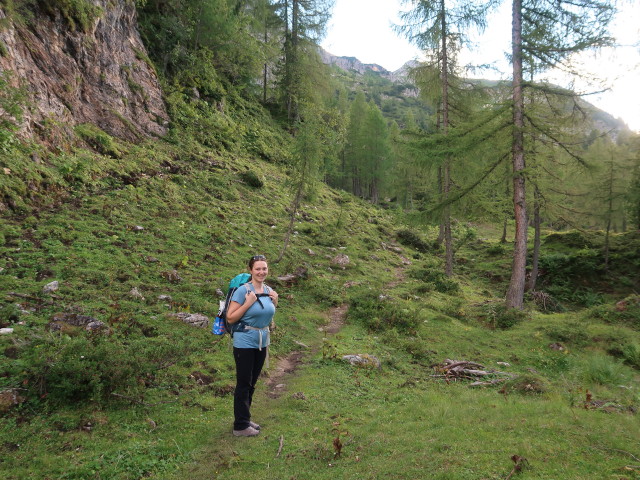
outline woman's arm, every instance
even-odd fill
[[[257,299],[256,295],[250,290],[248,290],[245,297],[245,301],[242,305],[237,302],[233,301],[230,302],[226,316],[227,321],[232,324],[238,322],[243,316],[246,312]]]

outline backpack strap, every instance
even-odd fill
[[[269,285],[263,284],[264,289],[264,293],[259,294],[255,292],[255,289],[251,283],[251,289],[255,294],[257,299],[257,301],[262,308],[263,309],[264,309],[264,305],[262,303],[260,299],[262,297],[268,297],[269,295],[268,291],[271,288],[267,286]],[[249,289],[248,285],[250,285],[250,282],[247,282],[249,283],[244,284],[245,287],[248,291]]]

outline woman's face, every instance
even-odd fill
[[[259,260],[254,263],[250,271],[252,278],[259,282],[263,282],[266,277],[267,277],[268,273],[268,266],[266,261]]]

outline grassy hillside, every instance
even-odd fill
[[[261,383],[253,415],[264,427],[260,438],[238,439],[230,436],[234,377],[229,341],[178,319],[173,313],[214,315],[226,283],[257,253],[276,259],[282,245],[292,198],[288,184],[288,138],[261,109],[240,99],[224,113],[214,108],[205,112],[183,96],[170,101],[183,116],[169,138],[138,145],[125,144],[87,125],[70,132],[62,125],[49,125],[58,148],[30,147],[5,155],[0,185],[3,201],[0,277],[0,326],[14,331],[0,337],[0,388],[4,402],[0,425],[0,471],[5,479],[370,478],[498,479],[521,474],[522,478],[638,478],[639,440],[640,303],[637,296],[638,235],[618,236],[612,251],[615,277],[596,268],[601,258],[600,237],[577,233],[547,236],[544,250],[546,297],[532,297],[525,313],[504,311],[501,303],[510,269],[510,246],[498,243],[498,233],[489,225],[458,225],[458,275],[453,281],[442,276],[441,252],[434,244],[437,228],[406,226],[400,213],[376,208],[351,196],[322,186],[302,204],[289,250],[282,263],[272,263],[269,283],[281,293],[269,371],[278,384]],[[487,385],[471,386],[473,374],[446,374],[446,359],[475,362]],[[341,358],[347,354],[363,354],[380,359],[380,368],[350,365]],[[342,328],[327,329],[336,306],[349,306]],[[279,361],[300,358],[295,371],[277,376]],[[46,294],[42,289],[56,280],[59,288]],[[277,279],[297,272],[294,282]]]

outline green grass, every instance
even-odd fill
[[[264,425],[260,437],[252,439],[234,439],[224,424],[211,432],[208,446],[196,453],[191,464],[171,478],[218,478],[223,479],[262,478],[417,478],[452,479],[505,478],[513,466],[510,457],[517,454],[528,459],[526,478],[605,478],[622,472],[631,459],[622,452],[637,453],[639,428],[636,416],[629,413],[612,414],[572,407],[565,396],[557,392],[540,395],[501,394],[494,388],[473,389],[464,384],[448,384],[430,379],[428,369],[404,366],[402,371],[385,365],[380,371],[355,368],[338,361],[327,361],[316,355],[287,385],[287,392],[279,399],[262,399],[256,404],[254,417]],[[385,344],[365,337],[356,329],[348,328],[339,335],[340,352],[361,351],[364,343],[369,352],[383,356],[390,351]],[[333,441],[338,435],[343,445],[340,457],[336,455]],[[293,397],[297,391],[305,394],[304,401]],[[277,457],[281,439],[284,446]]]
[[[0,176],[0,191],[8,209],[0,220],[0,324],[14,329],[14,334],[0,336],[0,390],[14,388],[27,400],[0,415],[0,477],[12,480],[27,478],[125,480],[148,478],[159,480],[261,478],[285,479],[364,478],[503,479],[513,470],[513,454],[528,459],[521,478],[558,479],[639,478],[636,459],[640,454],[638,349],[640,344],[637,294],[609,290],[598,299],[605,303],[583,310],[571,303],[562,313],[539,313],[532,301],[520,316],[500,310],[508,278],[511,246],[498,244],[500,229],[479,224],[458,252],[455,279],[442,277],[442,251],[426,249],[437,237],[436,226],[407,228],[400,213],[375,208],[365,202],[323,187],[302,205],[288,252],[281,263],[272,262],[270,283],[281,294],[270,364],[306,344],[304,363],[295,375],[283,378],[286,388],[281,398],[269,398],[262,380],[252,412],[264,428],[259,438],[238,439],[231,436],[234,372],[228,338],[219,341],[206,330],[186,326],[168,315],[179,311],[215,315],[220,297],[217,292],[257,253],[276,259],[282,246],[291,199],[282,165],[256,159],[251,152],[276,133],[250,135],[251,149],[239,142],[232,150],[209,150],[193,142],[123,145],[90,126],[79,127],[83,139],[63,153],[43,153],[39,164],[19,152],[5,162],[13,174]],[[435,378],[432,366],[448,359],[469,360],[518,377],[506,383],[481,388]],[[73,326],[52,332],[48,324],[61,312],[88,315],[107,324],[108,333],[91,334]],[[331,306],[351,304],[345,328],[327,339],[322,331]],[[381,370],[351,367],[339,359],[343,354],[373,354],[382,360]],[[555,237],[543,248],[552,255],[555,242],[564,256],[576,253]],[[276,278],[305,268],[307,274],[291,285]],[[42,294],[42,287],[55,279],[61,283],[54,295]],[[344,269],[331,261],[340,253],[350,256]],[[282,147],[271,144],[263,158],[275,157]],[[616,242],[621,258],[635,255]],[[338,436],[343,446],[339,457],[332,444]],[[103,153],[86,150],[86,141]],[[614,306],[624,297],[625,309]],[[130,294],[135,287],[144,299]]]

